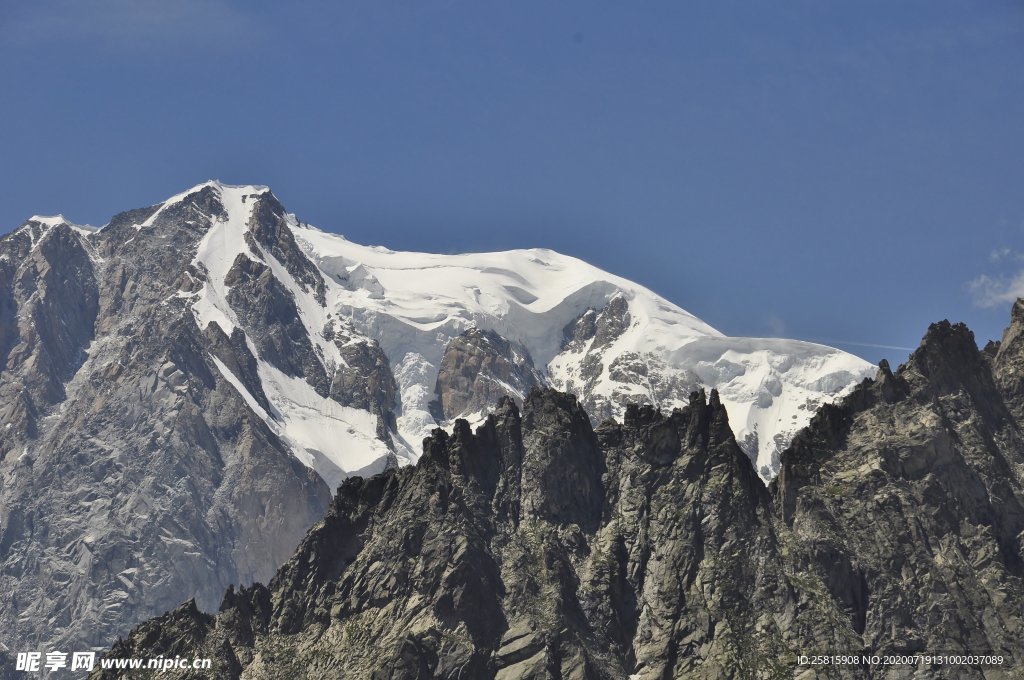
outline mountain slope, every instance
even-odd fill
[[[565,256],[542,250],[443,256],[364,247],[299,223],[267,188],[206,182],[153,206],[121,213],[99,230],[70,224],[61,217],[33,219],[0,240],[0,593],[0,641],[14,649],[101,646],[133,624],[193,595],[202,609],[214,608],[225,585],[267,580],[329,503],[332,489],[352,474],[367,475],[418,460],[422,438],[461,415],[480,420],[502,394],[520,402],[533,386],[548,385],[576,392],[594,420],[624,415],[627,401],[651,401],[669,411],[694,388],[715,386],[764,478],[775,474],[778,452],[816,406],[846,391],[868,371],[864,361],[830,348],[792,341],[729,338],[642,287]]]
[[[201,215],[217,213],[219,202],[212,189],[179,204],[120,215],[98,233],[58,220],[35,220],[0,241],[0,308],[3,312],[3,371],[0,375],[0,567],[0,640],[11,649],[85,649],[104,645],[119,632],[192,593],[205,608],[215,607],[225,586],[269,577],[327,505],[332,492],[248,406],[217,366],[233,366],[240,375],[252,375],[255,361],[239,335],[230,338],[214,325],[200,330],[179,291],[192,280],[187,256],[211,223]]]
[[[965,326],[934,324],[911,359],[894,374],[886,365],[836,405],[825,406],[782,456],[782,471],[767,490],[736,443],[718,395],[693,394],[687,406],[666,416],[649,407],[629,407],[623,423],[605,422],[595,430],[575,397],[535,388],[519,411],[509,398],[474,432],[460,420],[451,435],[435,430],[418,465],[344,482],[328,513],[267,585],[228,591],[216,616],[201,614],[192,602],[140,626],[111,650],[109,657],[181,656],[213,658],[215,670],[192,678],[635,678],[1014,678],[1024,670],[1024,443],[1021,439],[1024,309],[1022,300],[1002,344],[980,353]],[[800,666],[799,655],[994,655],[1001,662],[929,662]]]

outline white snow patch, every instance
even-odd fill
[[[250,252],[244,236],[254,203],[244,201],[243,197],[255,191],[256,187],[229,187],[215,183],[208,183],[196,187],[171,199],[164,206],[179,200],[208,184],[216,186],[220,191],[221,200],[228,218],[214,222],[199,244],[193,264],[207,271],[207,280],[192,308],[200,328],[205,329],[210,322],[217,323],[226,334],[230,335],[238,324],[237,317],[227,301],[228,286],[223,282],[238,254],[244,253],[257,260],[263,259]]]
[[[422,453],[422,441],[429,436],[431,431],[438,426],[429,411],[429,403],[434,398],[433,387],[428,387],[431,374],[436,377],[436,367],[425,359],[421,354],[410,352],[392,366],[401,398],[401,410],[397,417],[398,434],[402,444],[402,462],[416,462]]]
[[[283,437],[290,445],[298,459],[316,471],[333,490],[348,476],[381,461],[391,453],[386,444],[376,437],[377,417],[367,411],[344,406],[320,395],[303,379],[288,376],[267,363],[259,360],[258,370],[262,386],[273,411],[273,416]]]
[[[28,221],[38,223],[48,227],[52,227],[69,222],[66,219],[61,213],[55,216],[49,216],[33,215]]]
[[[264,361],[258,361],[258,371],[263,389],[273,413],[268,414],[236,376],[218,358],[210,356],[222,375],[238,392],[252,411],[289,445],[297,459],[318,473],[333,490],[349,475],[370,468],[387,457],[390,452],[385,443],[375,437],[377,418],[367,411],[343,406],[332,400],[321,396],[303,379],[288,376]]]

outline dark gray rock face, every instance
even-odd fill
[[[520,473],[521,485],[520,497],[523,515],[528,518],[541,519],[556,525],[576,524],[593,531],[600,517],[603,492],[602,477],[604,466],[588,416],[575,398],[552,392],[545,392],[541,396],[553,402],[541,408],[530,408],[525,414],[524,459]],[[539,400],[536,396],[532,402],[535,406]]]
[[[227,300],[245,327],[250,329],[249,335],[260,356],[290,376],[304,378],[323,397],[330,392],[330,383],[321,359],[316,355],[313,345],[300,318],[296,303],[290,293],[265,264],[254,261],[240,252],[224,280],[231,287]]]
[[[524,396],[535,386],[544,384],[543,376],[535,369],[530,353],[519,344],[511,342],[494,332],[473,328],[454,338],[446,347],[439,369],[435,390],[437,397],[435,416],[440,422],[489,408],[503,396],[509,396],[521,403]]]
[[[0,385],[0,425],[4,430],[0,445],[0,455],[11,452],[19,436],[35,436],[38,432],[39,420],[49,407],[65,397],[64,384],[85,359],[85,351],[93,337],[98,305],[97,285],[92,261],[74,231],[65,224],[44,229],[44,225],[29,223],[26,229],[13,236],[0,251],[0,346],[5,351],[0,357],[0,368],[7,377]]]
[[[344,405],[363,409],[392,418],[398,403],[398,387],[388,359],[377,341],[365,339],[346,329],[335,330],[333,323],[329,333],[339,350],[344,364],[337,367],[331,380],[330,397]]]
[[[564,328],[562,350],[581,355],[578,376],[557,387],[578,395],[595,424],[616,414],[621,407],[637,401],[633,386],[641,387],[643,392],[650,395],[650,401],[656,404],[666,403],[700,388],[700,379],[691,371],[670,371],[663,360],[648,353],[624,352],[605,366],[604,350],[629,328],[631,321],[627,300],[622,296],[612,298],[605,307],[599,310],[589,308]],[[610,395],[599,388],[599,384],[607,369],[608,378],[619,385]]]
[[[0,594],[0,645],[12,650],[82,649],[106,645],[136,623],[193,597],[202,609],[215,609],[227,585],[269,579],[330,502],[330,490],[251,409],[213,363],[215,358],[225,365],[263,406],[255,359],[240,328],[229,336],[215,325],[199,329],[185,293],[201,286],[203,273],[190,264],[205,233],[226,214],[214,187],[207,186],[172,204],[120,214],[101,232],[88,233],[66,224],[30,223],[0,240]],[[238,283],[286,307],[253,266]],[[278,227],[277,242],[288,241]]]
[[[303,290],[312,290],[317,300],[324,305],[326,287],[318,269],[302,252],[296,243],[295,238],[287,225],[285,209],[271,193],[259,197],[256,204],[252,214],[250,230],[245,235],[254,251],[262,250],[272,255],[283,264],[288,272]]]
[[[631,320],[626,299],[620,295],[612,298],[602,310],[588,309],[563,329],[563,348],[582,349],[587,347],[597,350],[607,346],[621,335],[629,326]]]
[[[203,616],[190,604],[142,625],[110,652],[114,656],[186,655],[216,658],[214,673],[190,677],[257,678],[354,677],[379,678],[1012,678],[1024,672],[1024,451],[1016,400],[1022,361],[1016,351],[1024,315],[1018,313],[997,351],[979,352],[968,329],[945,322],[931,326],[918,351],[894,374],[886,364],[837,406],[825,406],[782,456],[782,472],[767,490],[735,440],[717,394],[693,393],[689,406],[666,416],[651,407],[629,407],[622,424],[610,420],[594,430],[575,398],[550,390],[533,390],[520,411],[507,397],[475,434],[460,420],[451,435],[435,430],[417,467],[344,482],[324,521],[318,523],[268,585],[228,591],[216,617]],[[798,654],[898,654],[915,652],[997,654],[1005,658],[1003,666],[798,666]]]
[[[978,348],[968,328],[943,322],[932,326],[910,360],[894,374],[883,364],[875,381],[861,386],[839,406],[825,406],[782,457],[782,469],[772,488],[781,514],[780,532],[790,544],[789,565],[834,598],[851,619],[856,644],[885,654],[940,650],[947,653],[992,652],[1011,656],[1013,672],[1003,677],[1015,677],[1022,669],[1024,530],[1024,449],[1016,387],[1022,364],[1013,349],[1021,331],[1021,316],[1016,311],[1003,345],[1005,351],[995,365]],[[934,671],[932,677],[982,677],[977,671],[961,668]]]

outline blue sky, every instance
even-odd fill
[[[101,224],[119,210],[150,204],[206,179],[266,184],[305,221],[341,232],[359,242],[442,252],[548,246],[641,282],[731,335],[786,336],[827,342],[872,359],[903,360],[932,320],[966,320],[982,340],[999,335],[1008,318],[1009,302],[1024,284],[1024,3],[933,0],[740,2],[357,2],[235,2],[227,0],[40,0],[0,4],[0,231],[8,231],[33,213],[63,213],[75,222]]]

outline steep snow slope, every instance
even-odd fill
[[[376,341],[387,356],[400,393],[389,443],[381,440],[379,416],[334,404],[260,360],[259,375],[272,411],[261,415],[294,446],[297,455],[332,484],[355,471],[372,472],[391,461],[416,461],[422,439],[438,424],[431,408],[442,358],[451,340],[472,327],[492,331],[523,346],[550,385],[577,393],[595,417],[621,416],[627,401],[652,402],[665,409],[684,405],[691,389],[717,387],[742,445],[767,480],[778,470],[778,454],[822,402],[832,401],[874,370],[862,359],[825,346],[793,340],[730,338],[650,290],[571,257],[543,249],[451,255],[393,251],[379,246],[364,246],[304,224],[289,214],[284,218],[298,245],[325,278],[323,297],[294,278],[288,267],[245,235],[257,201],[274,199],[265,186],[234,187],[210,182],[170,199],[159,211],[206,185],[219,191],[224,212],[199,245],[195,263],[208,273],[191,307],[201,328],[214,321],[229,335],[240,324],[227,299],[230,286],[224,281],[240,252],[265,265],[294,297],[303,327],[329,375],[345,363],[329,330],[342,323],[349,341]],[[351,435],[344,439],[316,432],[336,432],[339,424]]]
[[[299,460],[316,470],[333,489],[351,473],[378,471],[391,452],[385,442],[377,437],[377,416],[364,410],[344,406],[317,391],[302,378],[287,375],[260,356],[247,333],[246,340],[253,355],[257,357],[260,386],[271,408],[269,413],[259,405],[245,386],[218,360],[217,367],[275,433],[289,443]],[[181,200],[201,187],[213,186],[218,190],[226,216],[216,222],[199,244],[194,263],[206,271],[205,281],[191,307],[201,329],[213,321],[228,335],[241,325],[228,300],[229,284],[225,281],[240,252],[268,266],[274,277],[283,283],[296,303],[302,325],[330,375],[344,362],[337,346],[325,336],[324,330],[328,323],[328,312],[312,290],[305,289],[274,256],[246,238],[252,213],[260,197],[270,193],[266,186],[233,186],[210,182],[168,200],[164,206]],[[408,461],[416,458],[406,453],[403,458]]]

